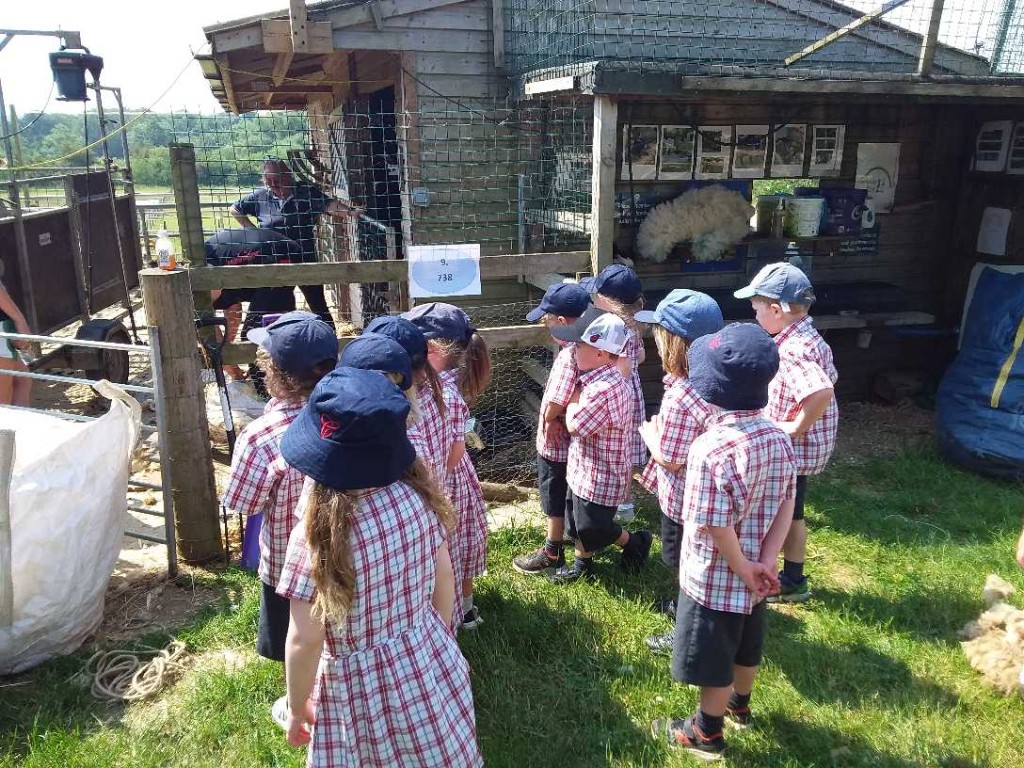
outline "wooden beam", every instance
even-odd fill
[[[496,69],[501,70],[505,67],[505,44],[504,35],[505,31],[504,14],[504,4],[503,0],[491,0],[492,14],[492,28],[494,59],[494,65]]]
[[[263,50],[267,53],[282,53],[289,52],[311,54],[323,54],[333,52],[334,48],[332,41],[331,24],[327,22],[306,22],[306,43],[300,47],[294,47],[291,23],[289,19],[269,19],[261,21]]]
[[[917,72],[918,76],[926,77],[931,74],[942,19],[944,0],[933,0],[933,3],[929,26],[921,48]]]
[[[309,36],[307,24],[307,12],[305,0],[289,0],[289,21],[292,44],[292,52],[299,51],[304,52],[308,50],[309,42]]]
[[[380,260],[376,261],[259,265],[220,267],[196,267],[190,270],[193,289],[199,291],[228,288],[279,287],[318,284],[345,284],[406,281],[408,276],[408,261]],[[481,275],[483,279],[497,279],[542,272],[553,268],[571,273],[586,270],[588,266],[588,254],[584,251],[486,256],[480,258]]]
[[[378,0],[371,0],[368,4],[371,14],[373,22],[378,31],[382,31],[384,28],[384,20]]]
[[[212,33],[213,50],[214,54],[225,54],[231,51],[258,46],[263,43],[263,37],[262,24],[254,24],[248,26],[229,30],[222,32],[216,32]]]
[[[216,62],[219,69],[227,100],[229,111],[235,115],[239,115],[239,107],[234,90],[233,81],[233,74],[231,71],[229,55],[225,54],[216,56]]]
[[[332,85],[318,84],[292,83],[276,86],[269,80],[253,80],[242,86],[236,86],[235,91],[236,95],[246,95],[253,94],[266,95],[271,93],[281,95],[292,94],[297,95],[313,93],[332,93]]]
[[[545,273],[541,274],[529,274],[524,277],[526,282],[544,291],[554,285],[564,282],[568,279],[565,275],[553,273]]]
[[[281,86],[288,74],[294,56],[294,52],[283,52],[278,54],[271,72],[271,79],[275,87]]]
[[[617,123],[617,103],[606,96],[595,96],[594,101],[594,122],[592,164],[591,254],[591,270],[595,275],[612,263],[614,232],[614,201],[615,187]]]
[[[800,51],[785,58],[784,65],[788,67],[805,57],[810,55],[824,48],[868,23],[890,11],[908,2],[908,0],[886,0],[888,1],[808,46]]]
[[[371,5],[377,6],[376,13],[382,21],[391,18],[440,8],[465,2],[465,0],[379,0]],[[346,7],[330,13],[326,16],[335,29],[363,24],[375,23],[375,14],[370,4],[364,3],[353,7]]]

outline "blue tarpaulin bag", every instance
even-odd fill
[[[936,402],[937,438],[941,452],[952,461],[985,475],[1024,480],[1024,305],[1024,272],[1003,271],[986,265],[981,268],[964,322],[959,353],[940,383]]]

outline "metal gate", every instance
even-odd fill
[[[0,339],[22,340],[42,344],[95,349],[124,354],[136,358],[144,357],[148,362],[148,375],[145,369],[140,373],[143,381],[148,377],[149,383],[112,384],[130,394],[152,397],[156,424],[141,424],[141,435],[155,435],[159,470],[159,483],[141,479],[134,472],[129,481],[129,494],[133,493],[132,488],[161,494],[161,508],[157,511],[126,497],[126,511],[144,516],[163,518],[163,533],[159,534],[126,528],[124,535],[145,541],[166,545],[168,576],[176,577],[178,569],[171,487],[170,464],[166,459],[167,438],[162,370],[160,360],[160,339],[158,327],[148,327],[148,345],[135,345],[51,336],[28,335],[0,332]],[[91,386],[99,380],[67,375],[3,370],[0,374],[68,385],[78,384]],[[98,417],[69,411],[32,408],[16,408],[22,410],[54,416],[74,421],[91,421]],[[140,439],[140,444],[150,441]]]

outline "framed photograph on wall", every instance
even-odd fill
[[[807,126],[800,124],[783,125],[775,131],[773,145],[773,156],[771,172],[771,177],[803,177],[804,158],[807,130]]]
[[[809,176],[814,177],[839,176],[841,172],[842,160],[844,148],[845,125],[813,125],[812,130]]]
[[[1006,174],[1017,175],[1024,175],[1024,123],[1018,122],[1015,126],[1012,135],[1009,150],[1006,169]]]
[[[735,137],[732,168],[732,174],[734,178],[763,178],[765,174],[765,169],[767,157],[767,147],[769,127],[765,125],[736,125],[735,130]]]
[[[666,125],[661,127],[661,138],[659,152],[659,163],[658,180],[689,180],[693,178],[693,170],[695,147],[695,132],[691,126]]]
[[[695,178],[701,180],[725,179],[729,177],[729,166],[732,138],[732,126],[701,126],[698,130]]]
[[[621,180],[647,181],[657,179],[658,159],[659,127],[652,125],[634,125],[623,127],[623,151],[621,173]]]

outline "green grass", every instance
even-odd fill
[[[1024,579],[1011,560],[1024,497],[1019,487],[985,480],[943,464],[929,449],[918,449],[893,461],[840,462],[810,486],[810,571],[817,598],[804,606],[771,609],[765,662],[753,700],[757,726],[730,737],[729,766],[1020,766],[1024,760],[1024,702],[994,695],[968,665],[954,636],[958,629],[981,610],[980,589],[988,572],[998,572],[1024,590]],[[647,605],[673,589],[674,577],[655,557],[647,574],[626,578],[619,573],[611,556],[600,561],[601,582],[561,589],[513,573],[509,557],[541,541],[538,529],[507,529],[491,538],[490,573],[477,584],[478,601],[487,622],[476,632],[461,633],[460,643],[472,667],[480,743],[488,766],[678,766],[696,764],[649,739],[648,724],[655,717],[688,713],[696,701],[696,691],[671,682],[666,661],[646,653],[643,637],[668,627]],[[110,710],[67,681],[84,661],[72,656],[31,672],[29,685],[0,689],[0,766],[301,766],[303,754],[289,748],[267,715],[270,702],[281,692],[281,672],[275,665],[255,659],[234,673],[208,663],[157,702]],[[256,580],[232,570],[203,577],[224,599],[179,634],[194,653],[252,646],[257,608]],[[640,512],[653,525],[651,509]]]

